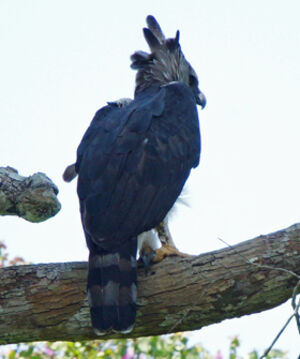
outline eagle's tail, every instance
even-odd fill
[[[136,261],[137,241],[136,237],[124,242],[117,252],[98,251],[96,252],[90,251],[89,261],[88,280],[87,286],[92,325],[97,335],[104,335],[111,331],[126,333],[130,332],[133,328],[136,314],[136,290],[137,274]]]

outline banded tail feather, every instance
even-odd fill
[[[133,328],[135,322],[136,312],[136,292],[137,272],[136,263],[137,241],[136,237],[126,241],[119,247],[117,252],[110,253],[105,251],[90,252],[89,260],[88,279],[87,287],[92,325],[94,330],[97,335],[104,335],[111,331],[125,333],[130,332]]]
[[[87,289],[93,328],[98,335],[104,335],[110,332],[130,332],[134,325],[136,314],[136,293],[137,271],[136,264],[137,236],[146,231],[153,230],[155,235],[158,226],[173,206],[192,168],[198,167],[200,156],[201,144],[196,103],[204,108],[206,101],[205,97],[199,89],[197,75],[182,53],[179,41],[179,31],[173,39],[165,37],[158,23],[153,16],[148,16],[144,37],[151,51],[137,51],[131,57],[131,67],[137,71],[135,91],[133,100],[126,99],[110,102],[98,111],[84,135],[78,148],[76,163],[68,167],[63,175],[64,180],[70,182],[78,175],[77,191],[80,203],[80,213],[87,244],[90,251]],[[151,256],[154,248],[150,246]]]

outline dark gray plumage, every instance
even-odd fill
[[[102,335],[110,331],[125,332],[132,330],[134,324],[136,311],[136,252],[138,235],[155,227],[164,219],[180,194],[192,168],[198,166],[200,155],[200,137],[196,104],[205,105],[205,96],[199,91],[196,73],[184,57],[179,44],[179,31],[174,39],[165,39],[160,27],[154,17],[148,15],[147,20],[148,28],[144,29],[144,35],[152,53],[138,51],[131,56],[131,67],[137,70],[135,95],[134,100],[123,103],[110,103],[98,111],[78,147],[76,164],[66,172],[66,179],[72,179],[78,173],[78,193],[82,223],[89,251],[88,294],[93,328],[97,334]]]

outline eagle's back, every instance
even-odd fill
[[[189,88],[182,83],[178,82],[142,95],[127,106],[112,111],[94,127],[90,134],[89,140],[85,140],[84,148],[80,147],[80,163],[76,164],[79,176],[78,183],[78,190],[85,229],[93,235],[93,242],[104,249],[109,250],[114,250],[119,242],[126,240],[154,227],[161,222],[177,199],[192,168],[199,164],[200,146],[199,125],[195,101]]]
[[[88,294],[93,328],[98,335],[105,334],[110,330],[127,332],[131,330],[135,320],[136,306],[136,259],[137,237],[140,233],[152,229],[162,221],[177,199],[192,168],[198,166],[200,151],[200,140],[198,119],[195,100],[191,91],[185,84],[178,82],[163,87],[147,90],[125,107],[101,110],[96,115],[79,146],[76,167],[78,174],[78,192],[82,222],[88,247],[90,251],[88,279]]]
[[[200,137],[196,103],[204,107],[206,100],[198,85],[198,78],[193,68],[183,55],[179,41],[179,30],[174,38],[166,39],[159,25],[153,16],[146,17],[147,27],[143,29],[145,39],[149,46],[151,52],[137,51],[131,57],[131,67],[137,71],[134,100],[125,106],[123,101],[111,104],[99,110],[85,134],[77,152],[77,163],[66,174],[66,180],[72,179],[78,172],[78,185],[77,190],[80,202],[81,218],[86,239],[90,252],[88,278],[88,293],[92,324],[97,334],[104,334],[110,331],[127,332],[133,328],[136,310],[136,251],[138,235],[155,227],[165,218],[179,196],[192,168],[198,166],[200,153]]]

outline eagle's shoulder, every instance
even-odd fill
[[[77,149],[77,158],[75,166],[78,173],[79,173],[81,163],[83,155],[89,148],[93,142],[97,142],[98,139],[105,136],[105,132],[109,132],[109,128],[116,129],[116,123],[119,123],[118,119],[120,116],[120,112],[124,110],[131,102],[132,104],[132,99],[127,98],[123,98],[118,100],[106,103],[107,105],[99,109],[95,114],[79,145]]]

